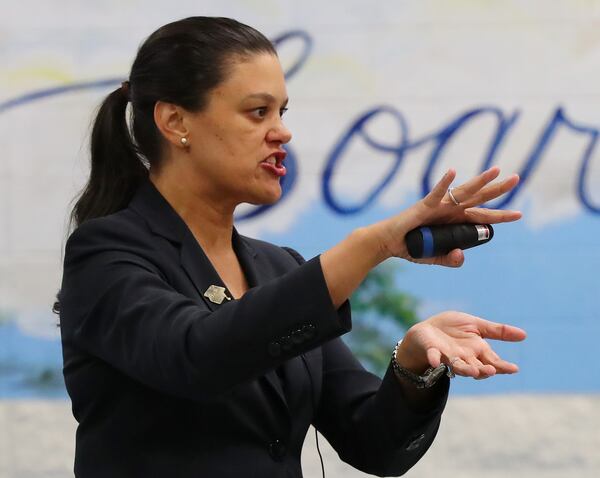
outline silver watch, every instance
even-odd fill
[[[445,375],[451,378],[455,377],[451,370],[447,365],[442,363],[437,367],[431,367],[426,370],[423,375],[419,375],[403,367],[397,362],[396,357],[397,349],[401,342],[400,340],[396,345],[392,354],[392,364],[393,370],[397,378],[407,380],[413,384],[419,389],[429,388],[435,385],[441,377]]]

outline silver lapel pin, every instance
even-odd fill
[[[231,300],[231,297],[228,296],[224,287],[212,285],[204,292],[204,296],[208,298],[212,302],[216,304],[222,304],[226,300]]]

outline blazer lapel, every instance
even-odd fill
[[[143,216],[153,232],[167,239],[180,245],[180,263],[201,297],[212,312],[220,306],[203,295],[211,285],[225,287],[210,261],[183,220],[156,188],[151,181],[145,180],[140,186],[129,206]]]
[[[217,304],[204,295],[207,290],[212,286],[217,286],[225,288],[224,284],[208,258],[190,231],[184,238],[181,249],[181,256],[180,254],[181,265],[195,286],[199,294],[203,299],[211,311],[215,310],[227,301],[227,299],[221,304]]]
[[[142,215],[153,232],[164,237],[170,241],[180,244],[180,263],[201,297],[212,312],[221,307],[203,295],[211,285],[226,287],[206,255],[183,220],[150,181],[146,180],[141,184],[129,205],[130,208]],[[274,278],[268,273],[269,267],[249,243],[233,229],[232,244],[250,287],[257,286]],[[277,394],[284,408],[288,410],[286,399],[279,379],[275,371],[271,369],[264,377],[269,387]]]

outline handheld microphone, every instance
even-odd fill
[[[408,232],[405,238],[409,254],[414,258],[425,258],[444,255],[457,248],[466,249],[487,243],[492,239],[494,232],[491,225],[466,224],[444,224],[446,225],[424,226],[412,230]]]

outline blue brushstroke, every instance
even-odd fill
[[[496,127],[482,162],[480,171],[484,171],[493,165],[502,143],[508,139],[520,116],[520,109],[508,114],[496,107],[486,106],[473,108],[459,114],[440,130],[415,139],[410,138],[408,122],[402,113],[389,104],[371,109],[351,122],[326,159],[322,177],[323,202],[336,213],[342,215],[352,215],[360,213],[375,203],[377,199],[391,183],[398,172],[402,162],[410,151],[425,146],[434,145],[427,160],[421,182],[421,196],[427,195],[432,187],[432,176],[436,166],[442,158],[451,140],[455,139],[462,129],[470,123],[491,116],[496,120]],[[506,208],[513,202],[517,194],[524,189],[530,178],[549,150],[556,135],[562,131],[580,135],[585,135],[589,138],[586,148],[581,155],[576,194],[585,209],[594,214],[600,214],[600,205],[594,205],[585,186],[591,160],[595,151],[600,130],[596,127],[579,123],[568,118],[563,107],[558,106],[554,111],[541,131],[518,174],[521,179],[516,187],[493,204],[485,205],[491,208]],[[379,182],[371,189],[366,198],[355,204],[344,204],[334,193],[331,185],[352,140],[361,139],[375,152],[394,155],[394,163]],[[369,137],[365,130],[369,123],[384,113],[390,115],[396,120],[401,139],[394,145],[378,142]]]
[[[110,87],[119,85],[125,78],[110,78],[85,82],[74,83],[62,86],[39,90],[27,93],[0,103],[0,114],[4,113],[12,109],[44,99],[65,94],[70,93],[94,89]]]
[[[4,113],[12,109],[34,102],[51,97],[80,91],[104,88],[116,87],[127,78],[107,78],[92,81],[71,83],[66,85],[38,90],[26,93],[17,97],[0,102],[0,114]],[[288,41],[299,40],[303,43],[303,48],[299,57],[296,61],[285,73],[286,79],[289,79],[297,73],[305,63],[311,54],[313,45],[311,37],[307,32],[300,30],[294,30],[281,34],[271,41],[276,47]]]
[[[285,73],[285,78],[289,79],[299,72],[306,62],[312,52],[313,46],[313,40],[307,32],[300,30],[293,30],[282,34],[273,39],[272,42],[276,48],[283,43],[292,40],[299,39],[303,44],[303,49],[299,57],[296,61]]]

